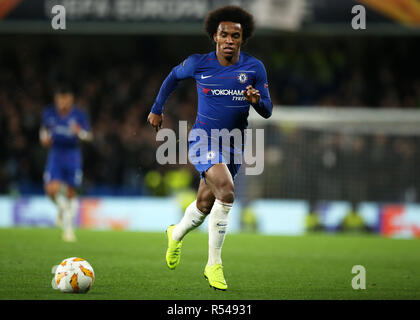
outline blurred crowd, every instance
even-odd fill
[[[111,194],[153,194],[157,188],[148,183],[147,174],[151,172],[163,176],[174,169],[187,168],[191,176],[191,186],[196,187],[200,179],[193,166],[158,165],[155,160],[156,142],[154,130],[146,124],[146,119],[162,82],[173,66],[183,61],[189,54],[213,51],[212,43],[203,35],[178,37],[162,36],[45,36],[2,35],[0,39],[0,146],[0,193],[42,193],[42,177],[47,151],[40,146],[38,133],[42,112],[46,106],[52,103],[52,87],[59,81],[71,79],[75,89],[77,105],[88,113],[94,136],[94,143],[82,145],[84,157],[84,179],[82,192],[86,194],[104,193]],[[267,70],[273,105],[365,106],[375,108],[393,107],[408,108],[420,108],[420,80],[418,76],[418,61],[419,43],[415,37],[350,37],[346,38],[298,36],[285,36],[278,39],[268,36],[256,36],[242,49],[263,60]],[[371,162],[380,153],[381,137],[360,137],[348,153],[348,157],[357,157],[357,161],[344,161],[351,167],[340,171],[348,175],[345,179],[357,189],[368,179],[379,185],[384,178],[369,177],[369,169],[359,167]],[[177,130],[179,120],[187,120],[189,128],[194,124],[196,113],[196,89],[193,80],[187,80],[178,87],[165,106],[164,126]],[[330,179],[337,181],[341,178],[330,167],[308,170],[317,180],[312,187],[316,190],[325,185],[331,188]],[[415,144],[403,145],[386,140],[391,150],[409,163],[418,157]],[[307,152],[317,153],[319,159],[329,158],[325,154],[335,143],[327,144],[327,149],[320,143],[313,145],[313,150],[302,149],[302,159],[312,159]],[[290,174],[279,178],[279,187],[291,190],[290,184],[299,183],[299,179]],[[408,167],[398,167],[396,171],[403,171],[399,179],[411,179]],[[283,148],[305,148],[297,141],[283,146]],[[262,185],[263,195],[270,196],[270,191]],[[294,196],[306,196],[312,192],[305,187],[307,193]],[[349,193],[341,193],[339,197],[350,197]],[[366,162],[360,158],[372,158]],[[376,199],[377,195],[365,195]],[[160,191],[161,196],[168,191]],[[388,190],[384,185],[378,187]]]
[[[397,107],[408,108],[420,108],[420,94],[419,61],[416,57],[415,51],[420,49],[418,38],[402,37],[351,37],[347,38],[313,37],[308,36],[297,41],[287,41],[282,45],[277,44],[275,48],[269,49],[270,55],[270,74],[271,90],[274,94],[277,102],[282,105],[316,105],[320,106],[393,108]]]

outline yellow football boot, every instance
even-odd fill
[[[179,265],[180,261],[181,254],[182,240],[181,241],[177,241],[173,240],[172,236],[173,230],[175,227],[175,225],[171,225],[166,229],[166,233],[168,240],[168,247],[166,253],[166,258],[167,266],[172,270],[176,268]]]
[[[208,280],[210,287],[214,288],[215,289],[224,291],[227,290],[227,285],[223,272],[223,266],[220,264],[216,264],[211,266],[207,265],[206,266],[204,272],[204,278]]]

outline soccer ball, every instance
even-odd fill
[[[93,284],[95,278],[94,271],[91,265],[85,260],[81,258],[75,257],[65,259],[59,264],[55,270],[55,274],[52,281],[52,285],[54,289],[58,289],[62,292],[69,293],[87,293]]]

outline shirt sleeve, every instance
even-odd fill
[[[259,115],[260,114],[264,118],[268,118],[272,115],[272,111],[273,107],[269,92],[267,76],[266,70],[263,64],[258,60],[256,71],[255,89],[259,90],[260,96],[260,100],[258,104],[254,104],[252,105]]]
[[[88,116],[85,111],[80,111],[79,121],[80,121],[79,125],[81,126],[83,130],[88,131],[90,131],[90,125]]]
[[[197,63],[198,55],[191,55],[181,63],[173,68],[162,84],[156,99],[152,107],[151,112],[160,116],[163,112],[164,105],[169,97],[172,93],[177,87],[181,81],[187,78],[192,78],[195,72]]]

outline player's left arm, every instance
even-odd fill
[[[256,79],[253,87],[252,85],[248,85],[244,91],[245,98],[263,118],[268,118],[271,116],[273,107],[269,92],[267,76],[265,68],[263,64],[259,62],[256,67]]]
[[[78,122],[72,124],[72,129],[73,131],[81,141],[86,142],[91,142],[93,139],[93,135],[90,129],[89,121],[87,116],[84,112],[80,112],[80,116],[78,118]]]
[[[40,142],[43,147],[48,148],[53,144],[53,141],[51,131],[51,127],[50,129],[47,122],[48,112],[46,109],[43,113],[42,118],[42,123],[39,132],[39,136]]]

